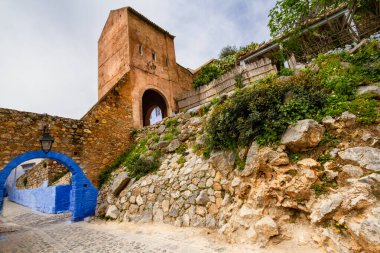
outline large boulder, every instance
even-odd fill
[[[126,172],[122,172],[115,178],[111,187],[111,191],[115,196],[119,195],[119,194],[125,187],[131,179],[128,175],[128,173]]]
[[[344,194],[344,198],[341,205],[342,210],[341,211],[345,213],[347,213],[354,209],[356,210],[363,209],[373,204],[376,200],[372,194],[371,186],[370,185],[365,183],[356,182],[352,185],[351,185],[349,189],[343,192]]]
[[[310,218],[313,223],[317,223],[321,221],[327,216],[331,214],[338,209],[343,201],[344,197],[344,195],[340,193],[336,193],[336,194],[331,195],[327,198],[318,202],[313,206],[312,210],[313,210],[311,214],[310,213]]]
[[[219,171],[224,175],[226,175],[234,169],[235,161],[235,154],[232,152],[222,151],[218,151],[220,152],[213,153],[210,158],[209,161],[209,165],[210,163],[211,167]]]
[[[369,170],[376,171],[376,172],[380,171],[380,149],[369,147],[352,147],[338,153],[338,154],[341,159],[354,162],[365,168]]]
[[[239,173],[240,175],[245,177],[250,175],[259,171],[263,172],[267,174],[272,172],[274,167],[287,165],[290,163],[288,155],[284,152],[276,151],[268,147],[260,149],[256,143],[253,143],[249,149],[247,155],[246,162],[244,170]]]
[[[285,145],[292,151],[300,151],[304,150],[308,148],[316,147],[322,139],[325,129],[322,125],[319,124],[315,121],[310,119],[306,119],[297,122],[296,124],[289,126],[287,130],[283,136],[282,135],[281,143]]]
[[[365,252],[374,253],[380,252],[380,208],[374,208],[364,216],[364,218],[360,220],[355,219],[348,222],[348,228],[352,235],[354,235],[363,248],[365,248]]]

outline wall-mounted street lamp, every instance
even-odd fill
[[[46,126],[44,126],[43,135],[41,139],[40,138],[41,148],[44,153],[48,153],[51,149],[54,141],[53,137],[49,134],[48,127]]]

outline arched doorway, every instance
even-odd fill
[[[165,98],[159,93],[153,90],[150,89],[145,91],[142,98],[143,120],[143,126],[148,126],[152,124],[151,119],[157,117],[161,117],[161,120],[162,119],[168,116],[167,104]],[[152,113],[156,114],[157,115],[152,115]]]
[[[95,210],[97,201],[98,191],[91,183],[77,164],[69,157],[64,154],[52,151],[45,153],[42,151],[31,151],[14,158],[0,173],[0,215],[2,212],[3,208],[5,184],[6,180],[11,172],[15,168],[23,162],[38,158],[49,159],[54,160],[64,165],[72,174],[72,187],[70,199],[70,210],[72,213],[72,221],[76,221],[83,220],[84,218],[95,214]]]

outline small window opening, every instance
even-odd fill
[[[153,52],[152,55],[152,60],[155,61],[156,61],[156,59],[157,57],[155,52]]]
[[[167,67],[169,65],[169,61],[168,56],[167,55],[165,62]]]
[[[142,57],[143,53],[143,46],[141,45],[139,45],[139,53]]]

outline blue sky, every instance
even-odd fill
[[[227,45],[243,46],[251,42],[261,42],[270,38],[267,26],[269,9],[274,6],[276,0],[186,0],[54,0],[0,0],[0,107],[75,118],[81,118],[97,100],[97,41],[110,10],[127,6],[131,6],[175,36],[177,62],[186,67],[194,69],[211,58],[215,58],[223,47]]]

